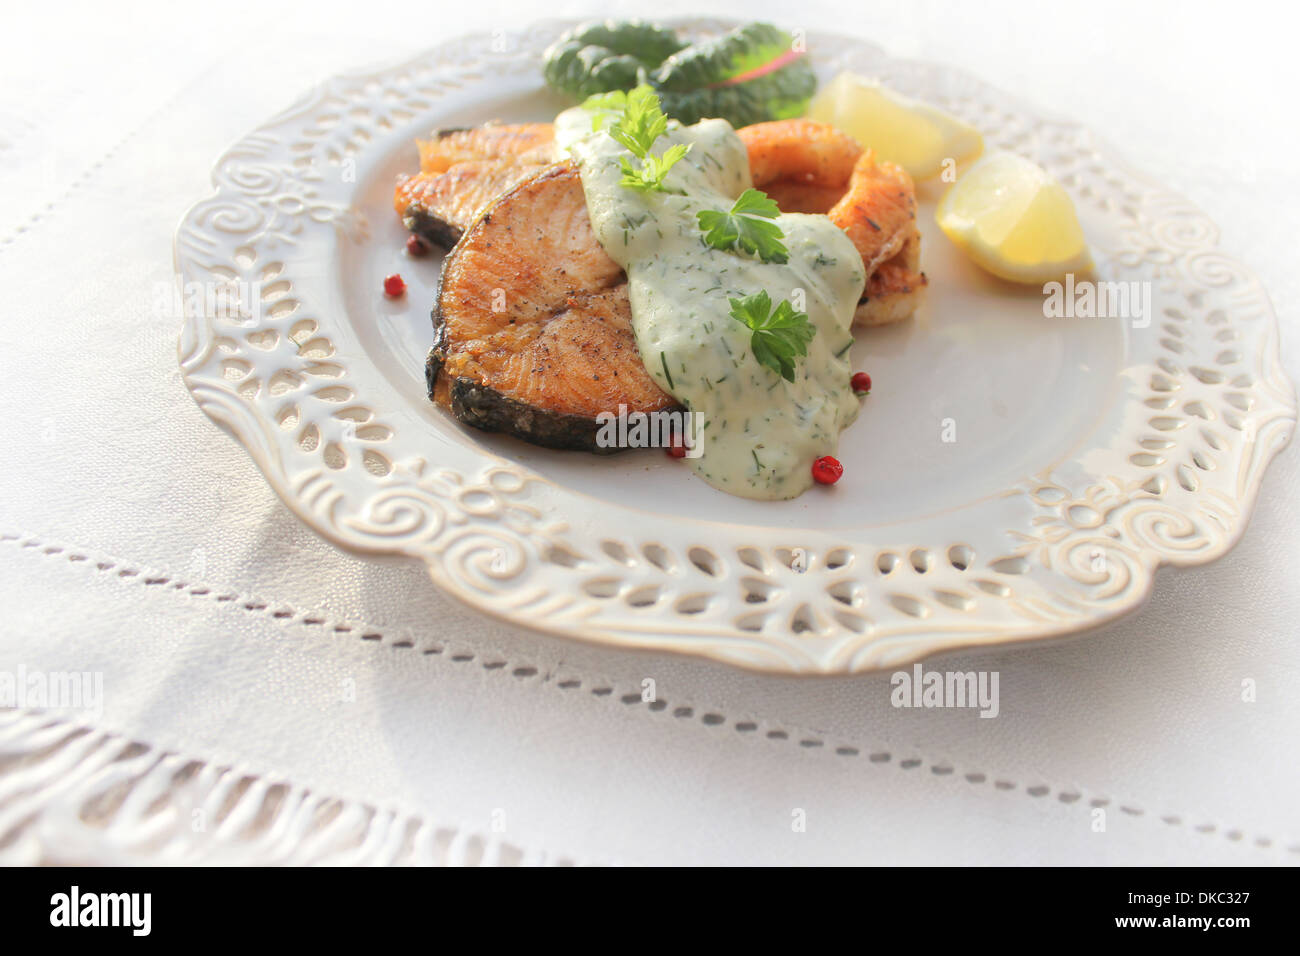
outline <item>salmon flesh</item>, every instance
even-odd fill
[[[676,408],[675,400],[660,389],[645,370],[633,335],[625,272],[604,251],[592,232],[578,169],[566,160],[529,177],[499,198],[465,233],[445,261],[433,315],[435,341],[425,368],[431,397],[464,423],[486,430],[504,432],[546,447],[603,451],[596,442],[600,413],[648,413]]]

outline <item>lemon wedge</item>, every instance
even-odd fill
[[[1072,202],[1067,192],[1047,171],[1029,160],[1005,151],[994,151],[976,161],[943,196],[936,209],[936,219],[943,232],[979,266],[1000,277],[1018,283],[1039,284],[1062,278],[1067,273],[1089,271],[1092,260]]]
[[[947,164],[953,166],[982,152],[983,142],[981,135],[975,128],[936,108],[904,96],[862,76],[849,72],[841,72],[815,96],[809,110],[810,118],[833,125],[852,136],[864,147],[873,149],[879,157],[901,165],[914,179],[920,180],[939,174]]]

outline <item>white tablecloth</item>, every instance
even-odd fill
[[[532,4],[238,3],[199,6],[24,3],[7,9],[0,45],[0,379],[7,451],[0,486],[0,673],[102,673],[102,707],[68,714],[0,712],[0,858],[9,861],[226,860],[429,860],[459,862],[1300,863],[1299,679],[1300,470],[1293,449],[1272,466],[1250,527],[1237,549],[1214,566],[1161,573],[1150,605],[1126,620],[1069,642],[954,659],[946,667],[1000,672],[1001,715],[982,721],[972,711],[892,709],[887,675],[841,680],[774,679],[701,662],[615,652],[504,628],[438,595],[416,563],[344,555],[303,527],[273,495],[242,450],[198,411],[178,378],[171,294],[171,233],[184,207],[206,192],[208,166],[224,146],[331,73],[396,58],[464,30],[515,29],[537,13]],[[1081,11],[1039,4],[799,4],[746,3],[742,16],[863,35],[900,54],[955,62],[1050,112],[1077,117],[1104,134],[1130,162],[1201,204],[1222,226],[1222,246],[1260,271],[1279,311],[1287,369],[1300,378],[1300,281],[1295,270],[1297,65],[1290,28],[1236,5],[1230,18],[1183,4],[1100,3]],[[545,15],[645,12],[643,7],[562,3]],[[655,678],[660,705],[639,702],[643,678]],[[655,13],[699,13],[698,4],[661,2]]]

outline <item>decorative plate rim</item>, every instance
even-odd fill
[[[440,98],[484,81],[484,61],[536,77],[539,52],[573,20],[546,20],[518,32],[461,36],[401,63],[331,78],[226,150],[213,166],[213,193],[184,213],[173,244],[181,288],[206,290],[185,312],[178,352],[185,382],[201,409],[242,444],[284,502],[309,526],[345,550],[419,556],[438,586],[476,609],[513,624],[601,643],[699,655],[748,668],[777,673],[840,674],[898,667],[944,651],[1058,637],[1088,630],[1138,608],[1151,593],[1157,566],[1204,564],[1229,551],[1245,530],[1266,466],[1288,441],[1296,418],[1295,391],[1279,364],[1277,317],[1251,270],[1219,251],[1215,225],[1191,203],[1128,167],[1077,122],[1042,118],[961,69],[889,57],[866,40],[811,35],[808,48],[828,63],[865,69],[978,123],[997,144],[1029,153],[1058,175],[1075,197],[1112,219],[1123,240],[1101,251],[1114,275],[1138,275],[1168,291],[1146,337],[1133,338],[1128,400],[1116,406],[1109,445],[1088,450],[1105,462],[1085,470],[1074,457],[995,495],[988,508],[1015,514],[1013,526],[950,540],[931,527],[934,540],[851,541],[827,531],[712,524],[727,543],[700,540],[701,522],[661,515],[650,539],[574,526],[575,504],[587,499],[483,448],[446,438],[434,463],[426,448],[437,445],[393,395],[356,344],[320,261],[368,230],[343,178],[327,183],[320,168],[374,160],[375,144],[406,133]],[[733,21],[694,18],[665,21],[703,34],[731,26]]]

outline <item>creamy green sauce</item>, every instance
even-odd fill
[[[685,128],[674,121],[652,149],[657,156],[674,143],[693,144],[690,153],[670,170],[663,185],[672,192],[639,192],[620,185],[619,157],[630,154],[606,132],[592,132],[592,114],[579,106],[557,117],[557,145],[578,161],[592,227],[603,248],[628,274],[633,330],[645,366],[657,384],[691,411],[700,454],[685,460],[702,479],[723,491],[753,499],[787,499],[799,495],[812,484],[811,465],[817,457],[836,454],[840,432],[855,419],[860,406],[850,387],[851,322],[866,280],[861,259],[849,238],[823,215],[781,214],[776,221],[784,233],[790,259],[786,264],[766,263],[746,254],[710,248],[702,240],[696,214],[705,209],[728,211],[739,194],[752,185],[745,146],[728,122],[713,118]],[[731,316],[728,298],[743,298],[766,289],[774,306],[787,298],[817,329],[806,356],[796,358],[793,383],[755,360],[750,348],[751,330]]]

